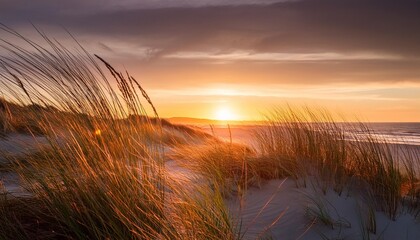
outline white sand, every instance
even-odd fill
[[[245,239],[254,239],[264,237],[271,237],[275,239],[322,239],[321,233],[330,239],[362,239],[361,216],[365,217],[366,213],[363,202],[351,193],[344,191],[341,197],[331,190],[325,195],[316,190],[312,186],[297,188],[295,182],[290,179],[268,181],[262,184],[261,188],[251,187],[243,198],[232,197],[225,200],[235,222],[242,222],[242,229]],[[395,222],[391,220],[382,212],[376,212],[377,234],[371,234],[371,239],[382,239],[386,240],[403,239],[420,239],[420,224],[410,214],[401,213]],[[203,183],[198,176],[187,169],[181,167],[174,161],[168,161],[165,166],[168,173],[172,178],[183,182],[185,187]],[[336,223],[333,229],[319,221],[314,221],[314,216],[307,213],[308,206],[313,207],[313,203],[308,196],[324,203],[328,212]]]
[[[237,199],[231,199],[227,201],[234,217],[242,220],[242,224],[246,239],[256,239],[257,237],[268,236],[278,239],[322,239],[321,234],[325,235],[329,239],[362,239],[361,219],[360,215],[365,216],[366,211],[360,209],[359,205],[364,205],[358,202],[355,197],[349,196],[345,193],[340,197],[335,192],[331,191],[324,195],[313,190],[312,187],[304,188],[296,188],[294,181],[288,179],[286,180],[273,180],[266,183],[259,189],[255,188],[249,189],[242,203],[242,208],[239,209],[240,204]],[[420,223],[416,222],[410,214],[403,213],[398,217],[396,221],[391,221],[383,212],[376,212],[377,230],[377,235],[371,234],[371,239],[420,239]],[[336,222],[334,229],[320,222],[314,222],[312,217],[308,214],[306,210],[308,206],[313,206],[313,203],[308,196],[315,196],[325,203],[331,216]],[[280,220],[276,221],[281,214]],[[267,226],[272,226],[268,229],[267,230]]]

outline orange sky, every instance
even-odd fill
[[[68,37],[62,27],[71,31],[88,51],[99,55],[121,69],[126,69],[140,81],[148,92],[162,117],[190,117],[215,119],[260,120],[262,115],[274,107],[285,104],[317,106],[344,114],[350,120],[359,119],[373,121],[420,121],[420,33],[417,28],[420,24],[420,1],[373,0],[369,1],[333,0],[231,0],[175,1],[152,0],[136,1],[128,0],[114,1],[102,0],[58,2],[53,0],[26,1],[22,0],[4,0],[0,9],[0,21],[26,34],[35,34],[28,21],[35,23],[51,35],[62,41]]]

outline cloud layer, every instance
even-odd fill
[[[202,89],[223,86],[255,86],[259,92],[271,92],[267,95],[282,96],[280,88],[291,87],[316,99],[316,94],[308,94],[308,89],[344,85],[350,88],[362,84],[371,84],[386,89],[380,91],[375,88],[352,95],[355,99],[400,99],[405,92],[409,95],[420,91],[420,30],[420,2],[412,0],[397,1],[385,0],[310,0],[290,1],[260,0],[230,1],[214,0],[188,1],[176,0],[172,1],[154,0],[136,1],[132,0],[116,1],[107,0],[69,1],[41,0],[37,1],[3,0],[0,4],[0,21],[17,29],[30,32],[30,22],[58,33],[61,26],[71,30],[89,50],[122,64],[141,78],[146,85],[154,91],[178,91],[182,95],[183,89]],[[409,106],[420,107],[420,98],[413,97]],[[339,95],[342,89],[336,89],[335,93],[318,93],[320,99],[325,98],[325,94]],[[397,86],[403,84],[405,90]],[[277,88],[279,93],[272,93]]]

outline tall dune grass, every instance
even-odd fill
[[[289,106],[282,109],[275,110],[268,118],[269,126],[260,130],[255,133],[261,156],[269,158],[276,162],[277,168],[283,178],[289,176],[301,181],[305,184],[309,176],[315,176],[318,186],[325,192],[332,187],[338,194],[342,194],[344,189],[358,188],[363,187],[365,191],[371,191],[374,196],[376,208],[385,211],[391,219],[395,219],[401,206],[401,201],[405,195],[411,196],[411,199],[416,199],[414,185],[420,178],[416,164],[418,163],[418,156],[403,146],[398,149],[386,140],[376,137],[366,124],[338,122],[341,118],[336,117],[326,111],[306,108],[293,108]],[[405,194],[402,190],[403,185],[408,185],[409,190]]]
[[[253,164],[253,159],[255,159],[255,155],[251,149],[243,145],[232,143],[228,143],[219,140],[211,139],[201,144],[189,145],[183,145],[177,146],[172,154],[172,158],[177,160],[180,165],[189,169],[202,176],[211,183],[217,185],[226,197],[233,192],[243,194],[248,186],[252,182],[258,181],[259,175],[254,171]]]
[[[180,165],[193,171],[208,180],[209,182],[217,184],[225,196],[230,196],[233,192],[240,197],[244,195],[249,186],[260,186],[263,181],[278,178],[281,176],[276,168],[276,162],[271,158],[259,155],[255,150],[244,144],[232,142],[232,133],[230,132],[230,141],[225,141],[220,139],[213,133],[212,137],[201,143],[185,145],[179,145],[175,146],[171,154],[171,158],[175,159]]]
[[[235,231],[224,204],[212,204],[214,199],[220,199],[217,189],[206,189],[193,197],[171,182],[164,173],[163,150],[162,141],[154,139],[153,134],[162,132],[162,126],[156,109],[147,93],[135,79],[127,73],[118,72],[102,58],[90,55],[75,40],[76,46],[70,49],[39,31],[45,43],[37,43],[2,25],[0,31],[17,41],[0,39],[0,46],[7,54],[0,56],[0,82],[2,94],[8,101],[20,106],[30,105],[56,109],[52,111],[41,111],[37,108],[26,108],[25,117],[34,120],[50,142],[48,148],[27,157],[24,163],[17,161],[14,170],[18,172],[32,196],[31,201],[6,197],[0,201],[0,225],[4,228],[0,233],[0,238],[45,236],[58,238],[101,239],[218,239],[222,236],[228,239],[235,239]],[[145,103],[149,105],[157,121],[152,122],[145,111]],[[5,206],[25,206],[13,212]],[[110,74],[103,73],[100,64],[106,67]]]
[[[269,127],[254,133],[262,155],[275,160],[281,176],[290,176],[297,180],[303,178],[303,184],[306,185],[306,177],[310,174],[316,174],[321,181],[322,187],[325,191],[325,184],[332,183],[339,192],[342,191],[346,176],[344,167],[349,159],[349,153],[346,145],[344,131],[334,120],[328,112],[313,110],[306,108],[297,110],[290,107],[283,109],[277,109],[268,117]],[[316,172],[312,172],[315,168]]]

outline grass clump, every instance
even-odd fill
[[[337,209],[334,208],[334,206],[320,195],[313,195],[307,194],[306,196],[308,199],[309,203],[306,209],[306,214],[316,222],[320,222],[325,225],[332,229],[337,228],[350,228],[351,224],[345,219],[339,216]]]
[[[368,184],[368,191],[372,191],[375,199],[379,208],[387,213],[391,219],[395,220],[402,196],[401,195],[401,187],[403,183],[403,178],[398,161],[391,152],[391,146],[388,142],[368,136],[367,138],[359,140],[353,143],[352,148],[354,152],[352,160],[355,161],[350,165],[354,177]]]
[[[398,214],[402,199],[408,196],[411,200],[415,199],[412,203],[417,206],[414,188],[415,184],[419,179],[417,164],[419,158],[411,150],[403,145],[398,148],[387,141],[378,137],[366,124],[358,123],[338,122],[336,117],[325,111],[306,108],[298,109],[287,107],[283,109],[276,109],[268,118],[269,126],[265,128],[260,128],[255,134],[261,156],[272,160],[275,164],[280,177],[292,177],[301,185],[306,186],[308,179],[314,179],[324,194],[332,187],[340,196],[345,189],[361,189],[370,192],[374,196],[375,208],[386,212],[391,219],[395,220]],[[405,184],[409,190],[404,193],[403,188]]]
[[[218,140],[212,139],[201,144],[191,145],[182,145],[177,147],[172,154],[172,157],[183,166],[192,170],[196,173],[206,178],[209,182],[217,185],[222,191],[224,195],[228,195],[233,192],[243,194],[249,184],[259,180],[258,173],[254,172],[253,163],[255,156],[252,150],[243,145],[230,142],[230,143]]]
[[[179,235],[178,239],[227,239],[231,240],[236,239],[242,239],[240,232],[240,224],[236,222],[232,221],[232,217],[225,205],[223,190],[215,183],[212,185],[196,185],[192,186],[191,192],[179,191],[182,187],[183,183],[177,182],[179,183],[174,184],[172,189],[175,197],[172,201],[174,210],[173,213],[172,218],[176,225],[173,225],[180,230],[178,230]]]
[[[37,43],[2,25],[0,30],[17,41],[1,40],[1,47],[9,54],[0,57],[0,81],[3,97],[23,111],[28,119],[33,119],[48,141],[48,147],[22,161],[16,161],[12,169],[19,174],[32,197],[25,199],[5,197],[0,202],[1,227],[0,238],[7,238],[14,235],[29,238],[37,237],[71,239],[202,239],[207,238],[218,239],[223,236],[234,240],[234,230],[225,206],[220,201],[218,189],[206,189],[193,197],[184,190],[175,188],[165,175],[162,139],[154,137],[163,133],[162,123],[150,98],[140,84],[129,74],[116,71],[111,65],[98,56],[94,57],[88,53],[76,42],[77,47],[70,49],[39,31],[44,40],[42,45]],[[147,103],[155,118],[148,117],[143,102]],[[100,63],[110,71],[108,75],[103,72]],[[8,206],[20,207],[12,211]],[[40,106],[42,109],[23,106]],[[217,199],[219,204],[210,206]],[[51,112],[44,109],[56,109]]]
[[[333,119],[333,117],[324,111],[318,111],[307,108],[300,110],[289,108],[275,110],[268,118],[268,127],[255,132],[255,136],[262,156],[273,159],[277,165],[277,169],[280,177],[284,177],[289,176],[296,180],[303,180],[303,185],[306,186],[306,179],[309,174],[316,174],[321,182],[324,192],[327,185],[331,183],[337,190],[338,192],[342,192],[346,179],[346,173],[347,169],[343,166],[347,164],[349,157],[346,145],[344,131]]]

